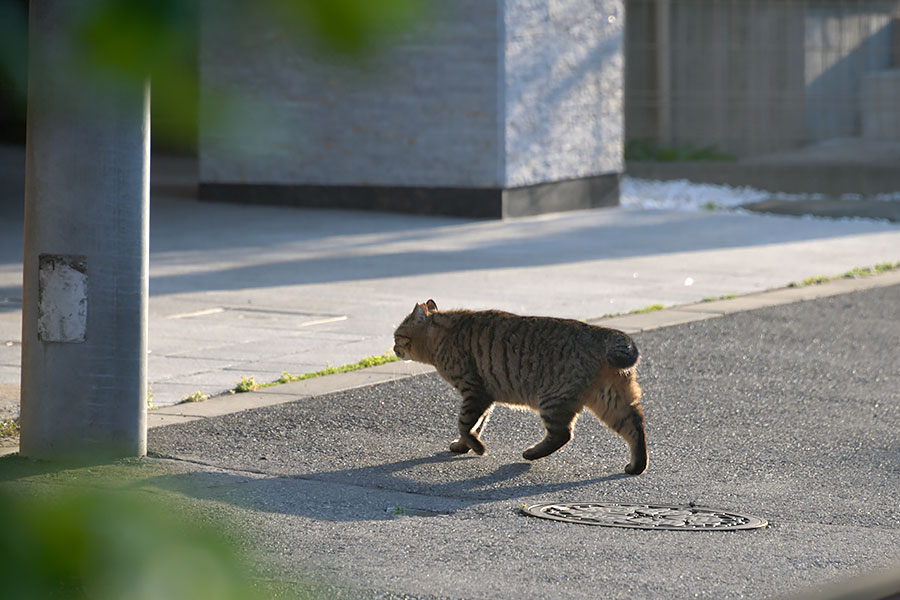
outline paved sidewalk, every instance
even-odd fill
[[[155,406],[167,406],[198,390],[212,395],[230,389],[243,375],[270,382],[285,372],[305,373],[383,353],[392,347],[392,330],[417,301],[434,298],[440,307],[499,308],[514,312],[591,319],[657,304],[679,305],[728,294],[744,294],[777,288],[813,275],[837,275],[855,267],[900,260],[900,226],[881,221],[813,219],[731,212],[683,212],[616,208],[496,222],[374,213],[304,210],[197,202],[191,198],[193,181],[190,162],[154,157],[151,211],[150,353],[148,370]],[[17,192],[6,176],[0,210],[0,404],[14,407],[19,392],[22,218],[8,198]],[[7,171],[19,169],[20,155],[6,147],[2,159]]]

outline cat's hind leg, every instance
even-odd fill
[[[631,460],[625,468],[625,473],[636,475],[645,471],[648,463],[648,457],[644,427],[644,414],[642,405],[639,400],[629,405],[627,409],[618,415],[616,420],[607,422],[608,426],[625,440],[629,447],[631,454]]]
[[[485,447],[479,436],[489,417],[494,401],[486,395],[480,394],[469,394],[464,396],[458,419],[459,437],[450,444],[450,452],[465,453],[470,449],[480,456],[485,453]]]
[[[586,406],[611,429],[625,440],[629,447],[632,458],[625,468],[625,473],[637,475],[645,471],[648,463],[648,457],[644,426],[644,411],[640,400],[641,390],[633,375],[617,373],[601,383],[595,395]]]
[[[579,412],[572,409],[567,402],[551,402],[542,402],[539,411],[546,430],[543,440],[525,450],[522,456],[527,460],[535,460],[546,456],[556,451],[571,440],[574,427]]]

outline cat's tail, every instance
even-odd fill
[[[606,359],[609,365],[617,369],[624,370],[629,370],[636,367],[640,357],[640,353],[632,338],[623,332],[616,330],[609,330],[609,334],[607,340],[607,347]]]

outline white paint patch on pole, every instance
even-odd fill
[[[45,342],[81,343],[85,341],[87,325],[87,275],[86,258],[81,256],[41,254],[39,258],[39,298],[38,339]]]

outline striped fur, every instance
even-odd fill
[[[545,317],[525,317],[499,311],[439,311],[433,299],[416,306],[395,332],[395,352],[399,357],[434,365],[440,375],[460,392],[463,399],[458,420],[459,438],[451,443],[450,450],[459,454],[471,450],[480,455],[486,450],[480,436],[495,403],[528,408],[540,413],[546,430],[544,439],[523,452],[524,459],[533,460],[550,454],[570,441],[576,420],[583,409],[587,408],[628,443],[632,458],[624,470],[632,475],[642,473],[648,465],[641,391],[635,376],[639,353],[632,339],[621,331],[589,325],[573,320]]]

